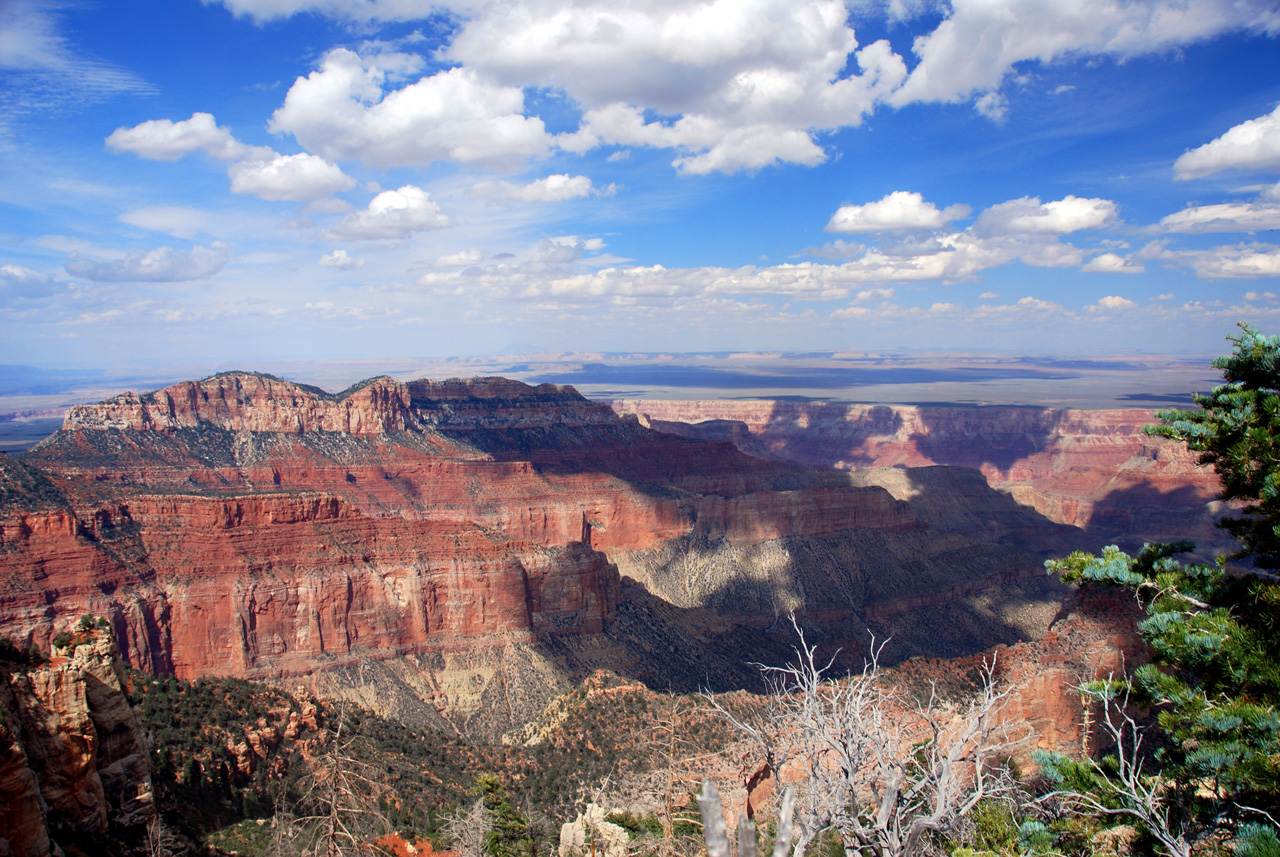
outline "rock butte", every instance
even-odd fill
[[[609,668],[659,687],[744,686],[756,679],[743,660],[786,659],[791,643],[783,616],[794,609],[815,633],[844,646],[851,660],[865,648],[867,630],[893,638],[891,657],[963,655],[1044,635],[1062,603],[1063,590],[1043,575],[1042,560],[1097,541],[993,490],[977,471],[958,467],[818,469],[746,455],[727,440],[683,437],[653,426],[690,430],[616,412],[567,388],[492,378],[404,383],[377,377],[336,394],[258,374],[235,372],[73,409],[62,430],[19,459],[0,457],[0,634],[43,646],[87,612],[107,617],[128,663],[161,675],[307,676],[319,691],[341,692],[343,669],[371,663],[385,706],[441,713],[491,736],[535,715],[551,696],[594,668]],[[1175,453],[1158,442],[1143,439],[1159,463]],[[1021,464],[1011,459],[999,472],[1014,480]],[[867,417],[899,420],[888,408]]]

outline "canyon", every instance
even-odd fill
[[[595,668],[611,668],[663,687],[748,686],[758,681],[741,652],[787,655],[785,616],[793,611],[856,658],[872,634],[894,637],[890,657],[962,654],[1043,635],[1061,605],[1062,589],[1043,575],[1043,559],[1091,545],[1079,529],[1056,523],[987,484],[976,471],[954,467],[839,469],[807,467],[748,455],[727,440],[680,437],[560,387],[489,378],[445,381],[372,379],[337,394],[254,373],[227,373],[142,395],[129,394],[71,410],[60,431],[21,457],[0,457],[4,482],[0,503],[0,628],[18,644],[43,646],[85,612],[107,617],[126,663],[157,675],[305,679],[320,692],[341,692],[358,666],[425,712],[491,736],[536,714],[551,696]]]
[[[1009,716],[1033,726],[1040,747],[1067,748],[1087,742],[1076,683],[1141,656],[1130,606],[1071,592],[1043,573],[1045,559],[1107,543],[1191,537],[1214,550],[1217,482],[1181,446],[1142,434],[1151,412],[839,405],[807,402],[592,402],[568,387],[486,378],[402,382],[376,377],[336,394],[258,373],[234,372],[73,408],[59,431],[22,456],[0,456],[0,633],[19,649],[49,648],[88,614],[110,629],[44,668],[8,673],[4,792],[25,797],[3,839],[28,843],[14,853],[45,853],[54,826],[71,824],[78,835],[147,817],[146,755],[121,693],[125,666],[163,677],[231,676],[274,682],[304,695],[351,700],[408,725],[448,729],[471,740],[493,741],[535,720],[589,676],[609,673],[656,691],[763,689],[756,663],[785,663],[792,655],[791,613],[843,668],[858,669],[872,639],[887,641],[883,662],[899,664],[901,680],[945,680],[972,670],[996,647],[1001,676],[1015,687]]]
[[[63,853],[59,846],[76,844],[92,853],[95,840],[110,831],[144,827],[156,814],[151,778],[150,743],[139,717],[128,701],[123,666],[110,635],[99,631],[82,632],[71,652],[30,667],[17,668],[7,661],[0,663],[0,793],[4,799],[4,812],[0,813],[0,852],[18,857],[32,857]]]

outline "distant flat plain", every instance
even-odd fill
[[[1086,409],[1192,407],[1191,393],[1210,390],[1221,378],[1210,366],[1211,356],[1101,356],[1062,358],[951,354],[877,355],[853,352],[775,353],[547,353],[464,358],[288,362],[266,361],[253,365],[231,364],[122,371],[52,371],[20,366],[0,366],[0,451],[21,452],[56,430],[64,413],[75,404],[99,401],[127,390],[141,392],[231,369],[261,371],[335,392],[365,378],[386,373],[400,380],[500,375],[532,383],[571,384],[588,397],[601,399],[752,400],[793,400],[880,404],[1019,406]]]

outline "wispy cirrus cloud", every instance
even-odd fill
[[[61,16],[72,5],[67,2],[42,2],[38,0],[8,0],[0,4],[0,144],[13,134],[13,125],[30,118],[69,107],[100,102],[121,95],[150,95],[157,91],[154,85],[131,71],[97,58],[73,43],[63,34]]]
[[[501,181],[491,180],[477,183],[467,190],[467,194],[472,197],[489,199],[500,202],[548,203],[583,198],[593,195],[611,196],[617,191],[613,184],[602,189],[596,189],[589,177],[581,175],[555,174],[521,185]]]

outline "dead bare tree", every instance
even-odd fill
[[[793,619],[800,642],[795,663],[784,667],[762,667],[773,684],[769,701],[757,718],[739,718],[712,699],[713,707],[756,743],[777,778],[796,777],[802,787],[796,810],[793,857],[803,857],[812,841],[827,828],[837,831],[847,854],[863,857],[911,857],[921,852],[927,833],[949,834],[982,800],[1009,793],[1014,785],[1004,762],[1016,743],[1000,716],[1009,692],[996,689],[994,660],[984,665],[977,693],[964,704],[943,700],[933,687],[925,699],[911,699],[887,683],[878,662],[884,644],[874,645],[861,673],[836,682],[826,680],[833,662],[820,663]]]
[[[697,798],[703,820],[704,836],[708,857],[730,857],[731,849],[719,796],[713,781],[704,780],[702,792]],[[781,802],[772,857],[786,857],[791,848],[791,843],[794,827],[792,819],[795,802],[795,789],[788,788]],[[737,833],[737,857],[756,857],[757,849],[756,830],[752,821],[744,813],[739,818]]]
[[[143,843],[143,854],[147,857],[172,857],[189,852],[187,844],[166,825],[157,812],[148,822]]]
[[[445,830],[454,843],[459,857],[485,857],[485,841],[491,826],[489,815],[482,799],[477,799],[470,809],[455,816],[446,823]]]
[[[328,745],[312,761],[299,804],[300,814],[281,816],[287,825],[278,838],[280,844],[289,843],[291,850],[303,857],[335,857],[387,853],[373,842],[394,830],[379,807],[378,798],[389,792],[373,767],[361,759],[358,750],[360,736],[350,734],[345,702],[339,707]]]
[[[702,778],[701,773],[717,754],[684,735],[688,717],[697,707],[697,703],[672,692],[666,695],[665,708],[653,721],[654,730],[653,745],[661,762],[650,775],[647,792],[661,800],[660,820],[663,828],[663,851],[667,853],[682,853],[693,849],[681,847],[686,844],[697,845],[696,839],[690,843],[676,843],[677,797],[690,794]]]

